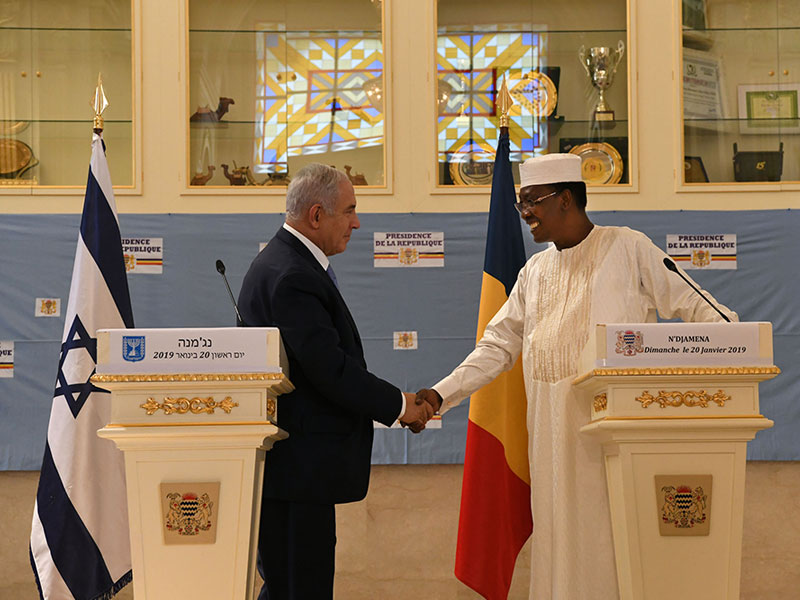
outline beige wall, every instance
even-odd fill
[[[425,466],[380,466],[374,468],[370,493],[366,501],[338,507],[338,538],[336,600],[355,600],[381,598],[388,600],[411,598],[446,600],[479,599],[477,595],[454,579],[453,570],[462,470],[461,465],[429,465]],[[741,600],[772,600],[796,598],[800,587],[800,512],[797,499],[800,495],[800,462],[752,462],[747,465]],[[38,472],[1,472],[0,477],[0,600],[36,600],[37,594],[28,559],[28,538]],[[527,545],[518,563],[509,600],[527,599],[527,571],[530,549]],[[128,600],[132,597],[130,587],[117,598]]]

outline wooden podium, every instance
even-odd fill
[[[622,600],[664,600],[683,597],[724,600],[739,599],[746,446],[759,430],[771,427],[773,423],[759,413],[758,383],[781,372],[772,363],[771,327],[770,323],[694,324],[600,324],[582,359],[583,370],[574,383],[591,403],[591,421],[580,430],[585,434],[599,436],[603,447],[620,596]]]
[[[287,436],[272,423],[277,413],[277,395],[293,390],[277,329],[225,328],[219,329],[110,330],[98,333],[98,373],[92,378],[93,384],[111,391],[111,422],[97,432],[100,437],[112,439],[125,455],[127,502],[132,557],[134,597],[138,600],[160,600],[166,598],[204,598],[240,600],[252,598],[256,572],[256,556],[265,451]]]

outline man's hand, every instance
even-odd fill
[[[434,411],[431,405],[418,396],[413,394],[404,392],[406,403],[406,410],[399,422],[404,426],[408,426],[413,433],[418,433],[424,429],[427,422],[433,415]]]
[[[442,404],[442,398],[436,390],[423,388],[418,391],[416,395],[417,401],[422,400],[429,404],[432,408],[434,412],[438,412]]]

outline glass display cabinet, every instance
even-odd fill
[[[531,157],[552,152],[572,152],[582,157],[584,179],[589,186],[613,186],[618,188],[630,183],[632,168],[629,114],[629,14],[626,0],[610,0],[600,3],[584,0],[566,3],[526,0],[487,4],[480,0],[437,0],[436,26],[438,186],[490,185],[499,128],[497,95],[504,80],[514,101],[509,126],[512,167],[518,182],[518,164]]]
[[[117,188],[134,186],[134,56],[132,28],[132,5],[130,0],[72,0],[65,2],[54,0],[19,0],[0,3],[0,193],[18,193],[28,189],[33,193],[39,188],[83,188],[86,183],[93,113],[90,102],[101,72],[110,104],[104,115],[107,138],[115,140],[108,150],[112,180]]]
[[[800,66],[800,14],[796,0],[680,0],[680,13],[682,32],[681,79],[683,162],[682,185],[693,189],[712,188],[711,184],[771,184],[800,181]]]
[[[383,2],[376,0],[272,0],[268,2],[189,0],[189,50],[188,123],[189,150],[186,166],[190,188],[211,187],[286,186],[295,172],[308,162],[321,162],[346,171],[355,185],[377,187],[386,186],[386,113],[389,76],[385,69]]]

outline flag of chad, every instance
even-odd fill
[[[489,600],[507,599],[517,555],[532,531],[530,476],[527,452],[526,402],[521,363],[519,358],[513,368],[471,396],[455,570],[457,578]],[[507,299],[525,259],[519,216],[514,207],[516,197],[510,162],[508,132],[500,134],[494,169],[477,337],[481,339],[486,325]]]

